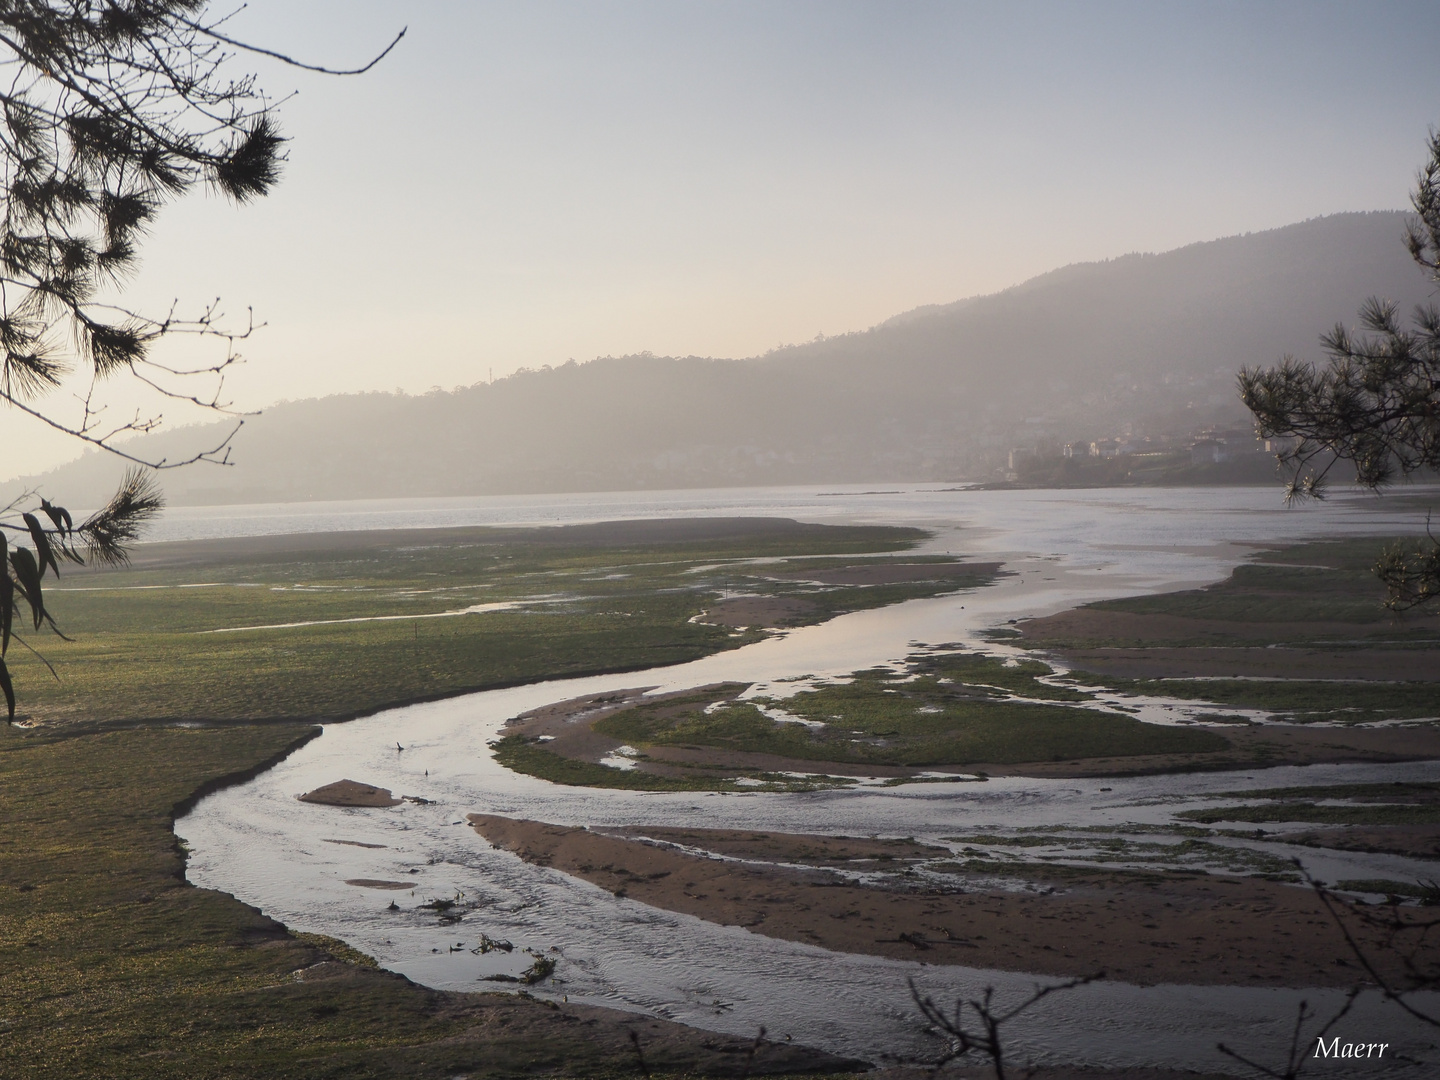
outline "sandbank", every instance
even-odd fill
[[[302,794],[297,798],[301,801],[324,805],[346,807],[389,807],[398,805],[403,801],[393,796],[389,790],[347,779],[343,779]]]
[[[474,813],[469,822],[490,844],[643,903],[768,936],[850,953],[1060,976],[1084,976],[1103,970],[1111,978],[1137,984],[1175,983],[1262,986],[1347,986],[1359,974],[1337,927],[1311,890],[1260,879],[1209,875],[1104,873],[1054,879],[1048,893],[1002,891],[957,874],[953,885],[941,886],[905,877],[904,861],[936,853],[910,841],[864,840],[732,830],[628,828],[598,831]],[[841,864],[852,870],[896,869],[879,884],[857,884],[833,872]],[[682,851],[676,844],[729,857],[723,859]]]

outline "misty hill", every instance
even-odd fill
[[[996,294],[917,309],[866,330],[738,360],[628,356],[531,371],[450,393],[345,395],[278,405],[248,422],[235,444],[236,467],[191,466],[162,477],[171,502],[189,504],[412,495],[449,495],[794,483],[987,478],[1010,447],[1128,434],[1157,435],[1195,430],[1204,423],[1246,423],[1233,389],[1239,366],[1271,364],[1287,353],[1319,360],[1318,335],[1339,321],[1353,324],[1357,307],[1370,294],[1394,299],[1406,310],[1431,297],[1431,287],[1403,250],[1401,213],[1339,214],[1271,231],[1059,269]],[[124,469],[114,458],[94,453],[43,478],[46,492],[75,506],[97,501]],[[204,428],[150,436],[137,446],[147,455],[186,456],[210,437]]]

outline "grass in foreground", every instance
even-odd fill
[[[655,1075],[737,1075],[744,1053],[704,1047],[705,1034],[650,1019],[551,1007],[519,996],[434,992],[372,967],[355,951],[318,935],[297,935],[223,893],[194,888],[183,881],[183,858],[171,828],[173,808],[207,781],[261,765],[309,735],[307,726],[288,724],[197,729],[134,729],[52,739],[0,729],[0,1075],[18,1080],[233,1080],[361,1080],[402,1077],[418,1080],[535,1076],[605,1077],[635,1075],[630,1029],[638,1030]],[[805,1071],[827,1064],[820,1056],[786,1046],[764,1050],[780,1067]]]
[[[64,681],[53,685],[36,663],[15,663],[23,711],[44,722],[36,729],[0,728],[0,1074],[9,1077],[198,1078],[612,1076],[635,1072],[629,1029],[638,1028],[655,1075],[738,1073],[742,1059],[687,1029],[650,1019],[552,1009],[520,997],[435,993],[378,970],[338,942],[296,935],[228,896],[188,886],[171,824],[174,808],[207,782],[260,766],[314,730],[285,718],[342,716],[414,699],[510,682],[687,660],[759,637],[687,621],[725,588],[745,580],[752,556],[858,555],[907,547],[920,536],[912,530],[796,528],[757,537],[734,535],[657,545],[536,542],[536,536],[475,530],[365,541],[332,551],[285,551],[283,542],[176,546],[187,557],[168,566],[147,551],[148,568],[67,575],[47,599],[75,641],[46,643]],[[831,589],[812,617],[893,601],[894,594]],[[800,1048],[762,1048],[781,1071],[837,1064]],[[534,602],[518,611],[415,619],[497,600]],[[158,722],[193,718],[220,722],[186,730]],[[915,596],[956,587],[942,582],[915,584]],[[807,589],[760,577],[754,588]]]

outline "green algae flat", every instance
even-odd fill
[[[903,673],[884,669],[856,672],[848,682],[825,683],[783,699],[744,699],[745,685],[718,685],[647,699],[639,696],[617,703],[579,725],[561,724],[559,738],[540,732],[527,715],[496,744],[497,759],[509,768],[558,783],[642,790],[738,790],[807,791],[853,783],[857,776],[880,776],[882,784],[960,782],[979,777],[913,775],[914,770],[1093,759],[1215,753],[1231,747],[1225,737],[1203,728],[1147,724],[1126,715],[1070,704],[1087,698],[1083,692],[1042,682],[1052,669],[1036,661],[1009,662],[982,654],[941,650],[912,656]],[[609,749],[628,747],[629,768],[605,764],[595,742],[578,738],[582,728],[604,738]],[[596,713],[593,701],[574,702],[576,713]]]
[[[738,630],[699,621],[701,613],[733,591],[805,602],[794,622],[813,624],[841,613],[982,585],[995,577],[992,569],[976,567],[959,576],[876,585],[819,586],[786,574],[792,558],[801,570],[823,555],[858,568],[888,565],[886,552],[906,550],[926,534],[914,529],[807,525],[777,519],[708,522],[623,523],[567,529],[463,529],[203,542],[141,547],[131,569],[70,572],[46,592],[52,612],[73,641],[40,642],[61,677],[56,682],[36,659],[19,652],[11,664],[24,720],[49,724],[345,718],[392,705],[525,682],[681,663],[761,639],[764,629]]]

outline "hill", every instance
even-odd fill
[[[277,405],[249,422],[235,442],[235,468],[195,466],[165,475],[166,494],[177,504],[798,483],[990,479],[1003,472],[1012,447],[1057,451],[1061,443],[1126,435],[1180,439],[1208,424],[1245,424],[1233,387],[1239,366],[1273,363],[1286,353],[1319,359],[1318,334],[1339,322],[1351,324],[1364,297],[1382,295],[1409,307],[1431,296],[1401,244],[1402,213],[1334,215],[1279,229],[1060,269],[998,293],[910,311],[872,328],[740,360],[632,355],[528,371],[454,392],[344,395]],[[95,452],[44,477],[25,479],[76,505],[94,502],[116,483],[122,464]],[[191,428],[147,437],[143,453],[180,456],[207,436]]]

